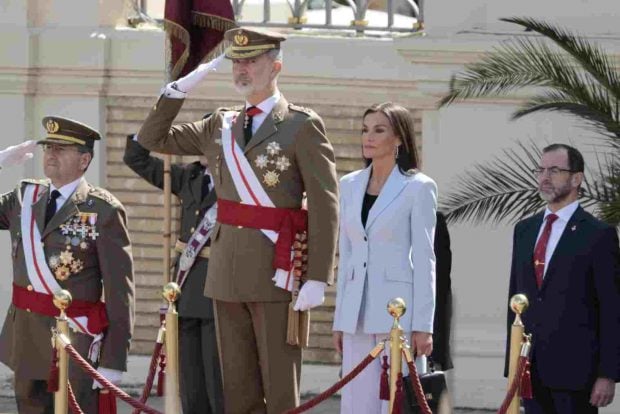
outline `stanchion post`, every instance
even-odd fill
[[[165,414],[177,414],[181,412],[179,393],[179,373],[178,332],[178,314],[176,310],[175,303],[180,295],[180,288],[174,281],[164,285],[163,296],[168,303],[168,309],[165,318],[165,343],[167,363],[165,382]]]
[[[510,300],[510,308],[515,314],[515,318],[511,327],[510,344],[510,353],[508,377],[508,390],[515,379],[518,363],[518,362],[521,351],[523,338],[524,338],[525,328],[521,318],[522,313],[526,311],[529,304],[527,297],[523,294],[515,294]],[[507,410],[506,414],[520,414],[520,401],[519,392],[516,392]]]
[[[59,340],[59,335],[63,335],[67,338],[69,333],[68,319],[66,313],[66,309],[71,305],[72,297],[70,293],[66,290],[61,290],[54,294],[53,304],[60,310],[60,314],[56,319],[56,330],[53,339],[58,357],[58,390],[54,394],[54,414],[68,414],[68,357],[67,353]]]
[[[390,333],[390,391],[389,412],[392,413],[395,400],[395,396],[397,385],[398,374],[401,373],[402,369],[403,330],[399,323],[399,319],[406,311],[406,306],[405,301],[401,298],[396,298],[389,301],[387,307],[388,312],[394,319],[394,321]]]

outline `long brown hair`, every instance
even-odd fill
[[[419,168],[419,157],[414,132],[414,125],[413,118],[409,110],[397,104],[390,102],[385,102],[378,104],[373,104],[364,112],[363,119],[370,113],[382,113],[388,120],[395,134],[401,139],[401,143],[398,147],[398,155],[395,159],[401,173],[405,174],[410,170]],[[366,167],[371,164],[371,160],[365,158]]]

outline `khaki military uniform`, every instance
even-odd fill
[[[223,400],[220,368],[216,337],[212,300],[204,295],[204,290],[209,263],[208,254],[210,246],[205,246],[191,268],[183,285],[181,294],[177,303],[179,317],[180,377],[181,399],[184,414],[217,414],[223,412]],[[204,176],[205,168],[198,161],[190,164],[172,164],[170,170],[171,192],[178,197],[181,203],[181,221],[178,240],[175,247],[181,251],[199,225],[206,211],[215,203],[216,198],[214,190],[204,194],[203,188],[208,176]],[[164,164],[162,159],[150,155],[149,151],[133,140],[132,135],[127,138],[124,161],[132,170],[154,186],[163,189],[164,173]]]
[[[280,413],[298,403],[301,349],[286,344],[287,309],[292,294],[275,286],[273,280],[274,244],[259,230],[217,223],[213,233],[206,294],[216,300],[216,317],[222,362],[226,412],[236,414],[252,412]],[[282,96],[265,120],[246,145],[243,138],[244,110],[232,108],[239,112],[232,128],[232,135],[241,148],[275,207],[301,209],[303,193],[307,193],[308,207],[308,262],[307,279],[332,283],[337,226],[338,194],[333,148],[326,137],[323,122],[313,111],[290,104]],[[236,202],[240,200],[224,158],[221,137],[222,118],[226,108],[216,110],[210,117],[201,121],[171,126],[183,103],[183,100],[160,97],[138,134],[140,144],[151,150],[166,153],[190,155],[206,155],[213,175],[218,198]]]
[[[61,287],[68,290],[75,300],[97,302],[103,297],[109,325],[102,343],[99,366],[122,371],[127,369],[127,356],[131,339],[134,313],[134,297],[133,264],[124,208],[108,191],[91,186],[83,177],[73,195],[57,211],[45,227],[44,222],[46,205],[49,198],[49,181],[24,180],[16,190],[0,196],[0,229],[10,231],[12,245],[11,258],[13,266],[13,284],[31,290],[23,249],[20,218],[21,214],[21,195],[27,185],[36,183],[40,188],[41,196],[32,208],[39,231],[46,259],[53,265],[62,253],[70,252],[73,268],[58,281]],[[38,393],[46,401],[35,401],[31,399],[44,385],[49,373],[52,353],[50,338],[50,328],[55,326],[55,318],[16,308],[10,305],[0,338],[0,360],[14,371],[19,413],[53,412],[53,394]],[[86,413],[97,413],[96,391],[92,391],[92,382],[80,368],[70,363],[70,380],[79,402]],[[96,219],[91,228],[98,234],[93,237],[87,236],[78,240],[63,234],[61,226],[71,224],[76,218],[95,215]],[[72,343],[86,360],[92,338],[83,333],[71,332]]]

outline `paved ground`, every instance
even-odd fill
[[[338,414],[339,400],[338,398],[333,398],[326,401],[314,409],[306,412],[310,414]],[[0,397],[0,414],[13,414],[17,412],[13,398]],[[489,414],[491,411],[464,409],[457,409],[453,412],[456,414]],[[152,397],[149,401],[149,405],[158,410],[163,410],[163,398]],[[129,414],[132,412],[131,408],[122,402],[118,406],[118,414]]]

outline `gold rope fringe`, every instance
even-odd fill
[[[164,22],[164,31],[170,36],[179,39],[184,44],[185,48],[179,59],[169,71],[169,80],[173,81],[177,79],[189,57],[190,39],[190,35],[188,31],[173,21],[165,19]]]
[[[192,20],[193,24],[200,27],[213,29],[222,32],[224,32],[230,29],[237,27],[235,21],[219,16],[214,15],[195,11],[192,11]]]

